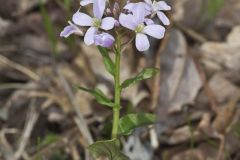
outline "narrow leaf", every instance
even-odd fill
[[[64,7],[65,7],[67,11],[69,11],[71,7],[71,0],[64,0]]]
[[[39,0],[40,7],[42,18],[43,16],[43,20],[44,26],[47,32],[48,38],[50,40],[51,46],[53,52],[55,57],[53,58],[56,58],[58,54],[57,45],[57,38],[54,30],[54,26],[46,9],[44,5],[43,0]]]
[[[127,135],[131,134],[132,131],[137,128],[145,125],[149,125],[155,123],[156,121],[156,116],[152,114],[146,113],[140,113],[138,114],[129,114],[121,118],[119,122],[119,134],[122,135]]]
[[[89,148],[91,154],[93,155],[95,159],[100,159],[117,160],[131,160],[128,157],[123,154],[120,150],[120,148],[118,144],[119,143],[117,139],[113,139],[113,140],[100,141],[96,142],[88,147],[88,150]]]
[[[223,7],[225,0],[210,0],[208,3],[207,9],[208,15],[209,20],[211,20],[215,17],[219,10]]]
[[[156,75],[159,71],[159,69],[155,68],[146,68],[144,69],[138,74],[134,77],[126,80],[122,83],[121,88],[126,88],[130,86],[132,84],[134,84],[139,81],[148,79]]]
[[[105,105],[111,107],[113,107],[115,105],[110,99],[109,100],[105,94],[104,96],[104,94],[101,90],[96,88],[97,89],[89,89],[78,86],[78,90],[79,89],[83,91],[87,92],[91,94],[95,97],[97,102],[100,104]]]
[[[115,72],[115,66],[111,58],[110,57],[107,49],[103,47],[99,46],[98,47],[99,51],[101,54],[102,55],[104,64],[106,69],[110,74],[114,76]]]

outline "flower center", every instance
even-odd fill
[[[143,24],[144,23],[140,24],[136,27],[135,32],[138,33],[142,33],[143,29],[144,31],[145,25]]]
[[[101,25],[101,20],[100,20],[96,18],[94,18],[93,21],[93,27],[99,28]]]

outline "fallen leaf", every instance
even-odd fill
[[[199,77],[198,73],[192,60],[187,54],[187,46],[185,38],[183,34],[179,30],[174,30],[171,34],[170,39],[165,52],[163,55],[161,60],[162,64],[161,69],[162,67],[162,77],[160,93],[160,103],[165,105],[169,107],[169,110],[181,111],[181,107],[185,104],[194,103],[194,100],[198,92],[202,85],[202,83]]]

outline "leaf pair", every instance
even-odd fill
[[[99,159],[116,160],[130,160],[128,157],[121,152],[119,141],[116,139],[111,139],[113,140],[100,141],[96,142],[88,147],[88,148],[95,159]],[[129,114],[120,119],[119,124],[119,134],[122,135],[126,135],[130,134],[133,130],[139,127],[144,125],[148,125],[153,123],[156,121],[156,117],[154,115],[150,114],[141,113],[139,114]]]
[[[122,83],[121,88],[126,88],[132,84],[134,84],[138,82],[139,81],[148,79],[156,75],[159,71],[159,69],[153,68],[145,68],[138,74],[134,77],[126,80]],[[98,47],[98,48],[103,58],[103,61],[106,69],[110,74],[114,76],[115,74],[115,65],[111,58],[110,57],[107,49],[103,47],[99,46]]]

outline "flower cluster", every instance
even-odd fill
[[[84,41],[88,46],[93,44],[108,48],[112,47],[115,42],[115,35],[117,31],[121,31],[127,29],[135,33],[135,42],[136,48],[140,51],[144,51],[150,48],[150,44],[147,35],[159,39],[163,39],[165,32],[165,28],[161,25],[154,22],[153,20],[156,15],[159,18],[163,25],[168,25],[170,24],[169,20],[163,11],[171,10],[171,7],[167,3],[163,1],[149,0],[145,0],[141,2],[133,3],[128,0],[125,3],[123,8],[120,8],[120,2],[117,0],[114,3],[112,8],[109,1],[110,0],[82,0],[80,3],[81,6],[85,6],[89,4],[93,4],[93,16],[90,16],[82,12],[80,12],[81,8],[73,15],[72,20],[67,27],[65,27],[61,34],[62,37],[67,37],[72,34],[83,35],[85,29]]]

